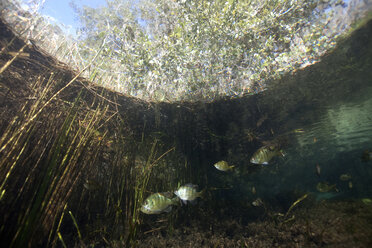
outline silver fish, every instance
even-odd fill
[[[262,206],[263,204],[263,202],[261,198],[258,198],[252,202],[252,205],[256,207]]]
[[[339,175],[341,176],[339,177],[341,181],[347,181],[351,179],[353,177],[349,174],[341,174],[343,175]]]
[[[256,188],[253,186],[251,189],[252,194],[256,194]]]
[[[352,181],[349,181],[348,184],[349,189],[352,189],[353,188],[353,184]]]
[[[321,168],[319,164],[316,164],[316,168],[315,166],[316,171],[315,169],[317,175],[320,176],[321,174]]]
[[[190,184],[186,184],[180,187],[179,188],[179,189],[174,192],[182,201],[182,202],[186,204],[188,200],[189,201],[191,202],[194,201],[197,197],[201,197],[203,193],[203,191],[198,192],[197,190],[198,186],[196,185]]]

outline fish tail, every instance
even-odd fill
[[[177,196],[171,199],[173,205],[178,205],[176,206],[180,205],[180,198]]]
[[[198,193],[198,197],[203,198],[204,198],[205,193],[207,189],[208,188],[205,188]]]

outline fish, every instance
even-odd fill
[[[167,193],[154,193],[147,197],[145,201],[143,203],[140,209],[140,211],[146,214],[159,214],[165,212],[170,212],[172,209],[172,205],[179,205],[179,201],[178,197],[171,198],[167,197]]]
[[[253,155],[250,160],[251,163],[256,164],[261,164],[265,165],[269,164],[269,161],[275,156],[276,156],[280,155],[284,157],[284,153],[280,150],[279,150],[278,146],[272,145],[267,145],[269,146],[264,146],[258,149]]]
[[[256,125],[258,126],[256,127],[260,127],[263,123],[264,122],[268,119],[268,114],[266,114],[263,116],[258,120]]]
[[[363,162],[367,162],[371,160],[372,160],[372,152],[368,150],[364,150],[361,156],[362,163]]]
[[[344,174],[340,175],[339,179],[342,181],[347,181],[351,179],[353,177],[349,174]]]
[[[304,129],[301,128],[293,130],[294,133],[304,133],[305,132]]]
[[[318,163],[317,165],[316,163],[316,173],[319,177],[321,173],[321,168]]]
[[[98,190],[102,188],[102,185],[97,181],[93,179],[86,179],[83,185],[87,190],[93,191]]]
[[[223,160],[220,161],[214,164],[215,168],[216,168],[221,171],[225,171],[225,172],[230,170],[234,170],[232,169],[236,166],[232,165],[231,166],[228,164],[229,163]]]
[[[197,190],[198,186],[196,185],[190,184],[186,184],[182,186],[181,186],[174,192],[181,200],[184,204],[187,204],[188,201],[193,202],[199,197],[202,197],[204,190],[199,192]]]
[[[333,190],[334,190],[338,192],[338,189],[336,188],[336,184],[331,185],[327,182],[319,182],[316,187],[318,191],[323,193],[332,191]]]
[[[349,181],[348,184],[349,189],[352,189],[353,187],[352,181]]]
[[[261,198],[258,198],[252,202],[252,205],[256,207],[262,206],[263,204],[263,202]]]
[[[372,205],[372,199],[370,198],[364,198],[362,199],[361,199],[364,204],[368,205]]]
[[[256,189],[253,185],[251,189],[252,194],[256,194]]]

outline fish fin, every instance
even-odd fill
[[[90,190],[89,184],[88,183],[84,183],[83,185],[85,189]]]
[[[168,213],[172,211],[172,205],[170,205],[165,209],[163,211]]]
[[[286,153],[282,150],[279,151],[279,155],[281,155],[283,157],[287,156],[286,155]]]
[[[160,194],[168,198],[171,198],[173,195],[173,193],[171,192],[161,192]]]
[[[266,161],[261,164],[265,165],[268,165],[269,163]]]
[[[272,143],[272,141],[262,141],[262,145],[265,146],[270,146]]]
[[[208,188],[205,188],[198,193],[198,197],[203,198],[205,193],[207,189]]]
[[[333,184],[335,185],[331,185],[332,189],[336,192],[338,192],[336,193],[340,192],[338,188],[337,189],[337,184]]]
[[[181,200],[184,205],[188,205],[187,204],[188,201],[186,200]]]
[[[172,204],[174,205],[178,205],[176,206],[180,205],[180,198],[177,196],[171,199],[172,200]]]
[[[254,160],[252,159],[251,158],[250,163],[255,164],[259,164]]]
[[[238,167],[234,169],[233,172],[238,175],[240,175],[241,171]]]
[[[183,185],[189,187],[194,188],[198,188],[198,185],[193,184],[189,183],[187,184]]]

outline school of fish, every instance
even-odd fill
[[[186,184],[180,187],[173,193],[177,196],[172,199],[172,193],[167,192],[163,193],[154,193],[147,197],[140,209],[142,213],[149,214],[158,214],[166,212],[170,212],[172,210],[172,206],[176,206],[180,205],[181,200],[185,205],[188,202],[194,202],[198,197],[202,197],[203,191],[198,192],[197,190],[198,186],[191,184]]]
[[[147,197],[143,203],[140,209],[144,214],[158,214],[171,211],[174,206],[179,206],[181,202],[186,205],[189,202],[194,203],[199,198],[201,198],[205,190],[198,191],[198,186],[194,184],[189,183],[181,186],[173,192],[175,196],[174,198],[171,192],[159,193],[154,193]],[[250,160],[250,163],[256,165],[268,165],[271,160],[276,156],[280,156],[284,157],[285,155],[278,145],[270,145],[266,144],[254,152]],[[334,191],[338,192],[336,184],[330,184],[324,181],[318,183],[316,186],[317,191],[322,193]],[[225,160],[221,160],[212,165],[216,168],[216,169],[223,172],[234,171],[235,166],[230,164]],[[338,178],[342,181],[348,181],[348,186],[351,190],[352,186],[353,188],[351,180],[352,176],[349,174],[343,174]],[[258,198],[252,202],[252,206],[258,207],[263,205],[262,198]],[[372,153],[366,149],[363,154],[363,159],[368,162]],[[316,164],[315,169],[316,174],[321,178],[321,168],[319,164]],[[256,195],[256,189],[253,185],[251,194]],[[87,188],[90,187],[87,183]]]

